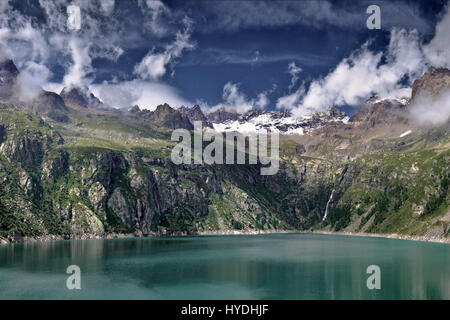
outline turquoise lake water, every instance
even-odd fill
[[[25,243],[0,246],[0,299],[450,299],[450,245],[400,240],[332,235],[286,234],[267,235],[211,236],[57,241],[38,243]],[[68,290],[66,285],[68,265],[78,265],[81,271],[81,290]],[[368,290],[366,283],[369,274],[365,272],[369,265],[379,265],[381,273],[381,290]]]

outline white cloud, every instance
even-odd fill
[[[230,107],[236,111],[240,113],[250,110],[254,106],[254,102],[252,99],[248,99],[244,93],[239,90],[239,85],[231,82],[225,84],[223,91],[223,98],[227,107]]]
[[[241,91],[239,84],[231,82],[227,82],[224,86],[222,96],[223,102],[209,109],[211,112],[220,108],[225,108],[225,109],[234,111],[238,113],[244,113],[251,109],[258,108],[262,109],[268,106],[270,101],[268,95],[276,89],[276,84],[269,90],[264,91],[257,94],[256,98],[250,98],[246,96],[244,92]]]
[[[409,107],[409,114],[411,119],[416,123],[420,125],[437,124],[441,124],[449,121],[450,113],[450,90],[448,90],[441,94],[437,99],[433,99],[430,97],[424,94],[415,97],[414,101]]]
[[[426,57],[433,66],[439,67],[443,67],[450,68],[450,11],[450,7],[446,7],[446,12],[443,17],[440,21],[436,26],[435,35],[428,45],[424,45],[424,52]]]
[[[9,0],[4,0],[0,2],[0,14],[4,13],[6,11],[11,9],[11,7],[9,3]]]
[[[340,62],[336,68],[323,78],[313,81],[304,95],[301,89],[294,93],[278,99],[277,107],[292,108],[295,115],[302,115],[311,111],[322,111],[333,105],[352,105],[357,106],[372,95],[378,95],[382,97],[395,97],[399,98],[403,95],[409,93],[411,81],[420,76],[424,71],[426,67],[419,40],[418,32],[414,30],[409,31],[393,29],[384,62],[382,52],[371,52],[366,43],[362,48]],[[406,79],[410,79],[405,83],[401,83]]]
[[[146,17],[145,22],[143,27],[149,30],[157,36],[162,37],[168,34],[171,28],[165,20],[173,14],[170,10],[162,1],[158,0],[139,0],[139,4],[144,15]]]
[[[9,18],[14,19],[11,27],[6,20],[0,27],[0,51],[2,52],[3,56],[14,59],[18,65],[21,65],[28,61],[46,61],[51,53],[44,36],[41,31],[33,27],[30,20],[17,14],[17,11],[5,13]]]
[[[276,105],[277,110],[278,109],[287,109],[289,110],[298,107],[300,99],[304,95],[305,91],[304,85],[299,88],[294,93],[278,98]]]
[[[48,82],[44,84],[43,83],[42,87],[44,90],[52,92],[59,94],[63,89],[65,84],[52,82]]]
[[[102,14],[109,16],[112,12],[114,9],[115,4],[115,0],[99,0],[100,8],[100,12],[101,10]]]
[[[72,60],[72,64],[69,69],[67,74],[64,77],[63,81],[66,86],[71,86],[75,85],[80,86],[86,85],[91,81],[86,78],[92,70],[91,62],[91,58],[89,55],[89,45],[86,46],[86,43],[78,38],[73,37],[69,42],[69,46],[71,53]]]
[[[67,27],[67,16],[63,12],[62,7],[67,5],[69,1],[63,0],[39,0],[39,4],[44,10],[46,14],[46,27],[53,30],[65,31]]]
[[[295,62],[290,62],[288,66],[288,72],[291,76],[291,82],[288,88],[289,91],[291,91],[297,82],[299,78],[298,79],[298,75],[302,70],[302,68],[297,66],[296,66]]]
[[[124,51],[121,47],[113,45],[104,45],[100,47],[94,44],[90,48],[90,49],[89,53],[92,58],[92,59],[99,58],[103,58],[116,62],[121,57],[124,52]]]
[[[261,92],[263,93],[259,93],[255,102],[255,106],[261,109],[263,109],[268,106],[269,102],[270,102],[266,92]]]
[[[107,105],[120,108],[127,108],[133,105],[138,105],[142,109],[154,110],[158,104],[168,103],[171,107],[177,107],[181,105],[192,106],[193,103],[181,95],[180,91],[175,88],[160,82],[151,82],[136,79],[136,80],[129,81],[118,83],[107,83],[91,85],[90,90]]]
[[[195,43],[190,40],[192,29],[191,31],[192,22],[186,17],[184,22],[185,26],[184,30],[176,32],[176,37],[174,41],[166,46],[162,52],[156,52],[153,48],[135,67],[134,73],[141,77],[143,79],[157,80],[166,74],[168,66],[173,66],[178,58],[180,58],[184,50],[190,50],[195,48]]]
[[[31,61],[26,63],[21,71],[17,79],[16,85],[17,85],[19,90],[19,94],[18,98],[25,102],[29,102],[39,94],[41,90],[42,86],[46,84],[51,75],[51,72],[46,66],[38,64]]]

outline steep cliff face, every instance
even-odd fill
[[[19,72],[12,60],[7,59],[7,60],[0,61],[0,100],[9,100],[15,93],[13,89],[16,83],[17,77],[19,76]]]
[[[429,68],[422,77],[414,81],[412,89],[412,93],[411,100],[414,101],[419,94],[425,94],[435,98],[450,88],[450,70],[443,68]]]
[[[405,111],[406,110],[408,101],[406,100],[387,100],[369,99],[363,107],[350,118],[349,122],[356,124],[362,128],[367,129],[373,128],[378,125],[395,124],[401,121],[405,121],[406,116]]]
[[[6,140],[1,147],[2,163],[7,170],[4,175],[5,185],[12,190],[9,194],[20,198],[41,221],[40,225],[29,231],[20,231],[27,235],[57,234],[61,236],[81,238],[103,236],[107,233],[133,233],[137,235],[190,233],[199,231],[277,229],[305,228],[318,222],[328,195],[319,188],[331,189],[329,185],[334,178],[330,171],[332,166],[328,164],[320,168],[320,161],[299,160],[301,164],[301,171],[291,166],[283,166],[279,175],[271,177],[260,176],[260,166],[232,166],[174,165],[169,158],[142,156],[135,153],[93,147],[69,147],[60,140],[60,136],[44,122],[32,129],[24,129],[28,137],[19,138],[20,134],[11,129]],[[29,115],[31,124],[36,122],[35,116]],[[286,189],[287,184],[292,188],[288,193]],[[23,215],[19,212],[15,212],[19,218]]]
[[[202,111],[199,105],[195,104],[192,108],[187,108],[183,106],[182,106],[176,110],[187,116],[190,122],[193,123],[196,121],[200,121],[201,122],[203,127],[210,127],[212,126]]]

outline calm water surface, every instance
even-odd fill
[[[272,235],[185,237],[130,239],[56,241],[41,243],[29,243],[0,246],[0,299],[450,299],[450,245],[399,240],[325,235],[291,234]],[[70,265],[78,265],[81,269],[81,290],[67,290],[66,285],[66,268]],[[366,268],[370,265],[378,265],[381,269],[381,290],[368,290]]]

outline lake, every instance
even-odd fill
[[[0,299],[450,299],[450,245],[445,244],[377,238],[310,234],[267,234],[263,235],[207,236],[88,240],[53,241],[38,243],[23,243],[0,246]],[[78,265],[81,271],[81,290],[68,290],[66,285],[68,265]],[[365,272],[370,265],[379,265],[381,289],[368,290],[366,283],[369,275]]]

